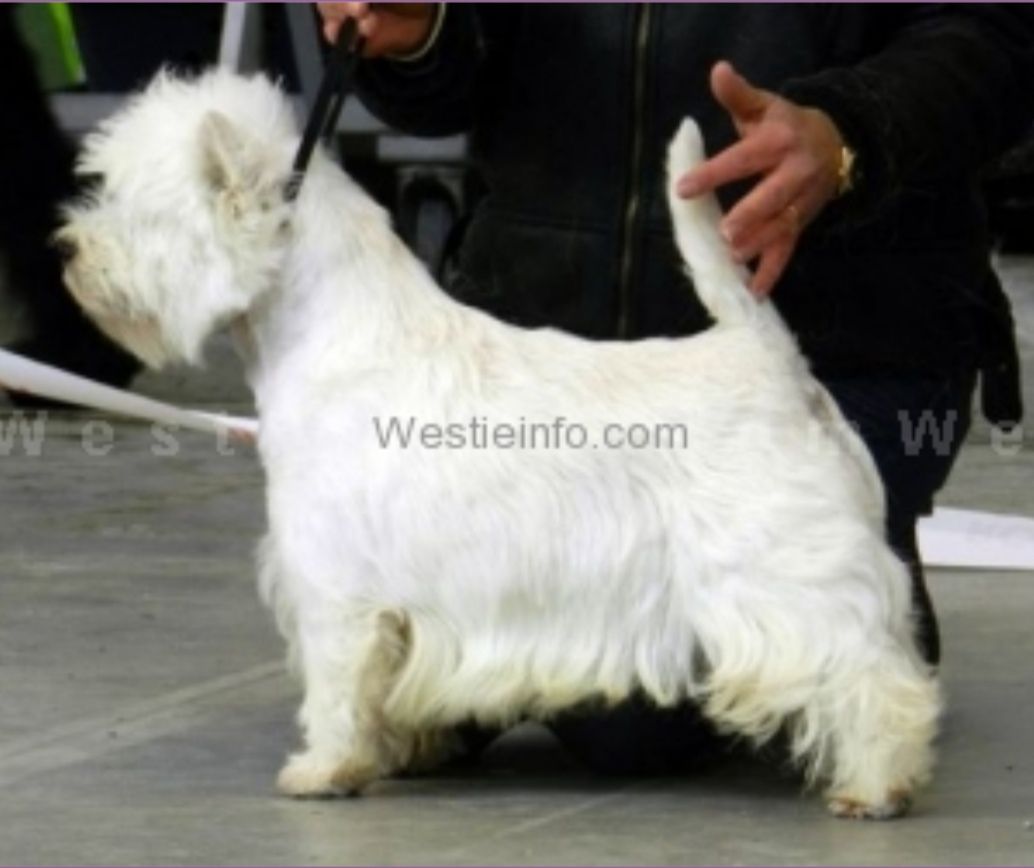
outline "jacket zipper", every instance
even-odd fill
[[[641,177],[643,154],[643,115],[645,107],[646,61],[651,13],[649,2],[636,6],[636,41],[635,45],[632,120],[631,174],[624,212],[619,277],[619,311],[617,325],[617,337],[628,338],[630,330],[631,301],[635,236],[635,229],[641,205]]]

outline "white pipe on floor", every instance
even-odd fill
[[[259,430],[259,420],[185,409],[120,390],[24,357],[0,348],[0,387],[10,391],[24,392],[67,403],[92,408],[116,414],[207,433],[226,434],[245,440],[254,440]]]

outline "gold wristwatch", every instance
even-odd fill
[[[857,156],[855,151],[844,143],[840,150],[840,160],[837,172],[838,179],[836,193],[836,199],[854,190],[858,179],[856,168]]]

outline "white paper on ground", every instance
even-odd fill
[[[227,433],[252,439],[258,434],[258,420],[188,410],[101,384],[5,350],[0,349],[0,386],[8,390],[26,392],[55,400],[101,410],[112,413],[208,433]]]
[[[919,547],[922,559],[927,566],[961,568],[1008,570],[1034,570],[1034,518],[949,508],[937,508],[931,516],[920,520],[918,528]]]

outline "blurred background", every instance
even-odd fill
[[[45,3],[0,6],[0,97],[6,106],[0,150],[0,344],[38,359],[114,385],[129,385],[139,372],[136,362],[102,338],[73,305],[62,288],[54,252],[47,245],[59,202],[76,192],[71,170],[77,140],[164,65],[189,73],[217,63],[239,71],[265,70],[296,96],[299,116],[303,116],[318,89],[325,46],[319,34],[314,7],[306,3],[221,4]],[[424,140],[393,134],[350,97],[340,121],[334,144],[351,172],[394,215],[399,232],[435,273],[444,272],[463,226],[462,216],[479,194],[479,181],[465,164],[466,144],[463,137]],[[999,250],[1006,254],[1034,254],[1034,135],[987,169],[985,187],[987,204]],[[16,404],[38,403],[27,396],[12,396]]]
[[[0,5],[0,97],[5,105],[0,144],[0,343],[24,354],[114,385],[129,385],[140,371],[136,362],[102,338],[73,305],[62,288],[56,258],[46,242],[55,225],[57,204],[76,192],[72,170],[77,139],[115,109],[126,94],[142,86],[162,65],[189,72],[217,63],[239,71],[265,70],[296,96],[299,115],[303,116],[318,89],[324,49],[313,5],[305,3],[222,4],[42,3]],[[424,140],[393,134],[350,97],[333,142],[353,175],[394,214],[399,232],[435,273],[444,272],[463,227],[462,215],[479,195],[479,181],[465,164],[466,144],[463,137]],[[987,203],[999,249],[1005,254],[1034,254],[1034,135],[987,169],[985,186]],[[39,403],[28,396],[11,396],[18,405]]]

